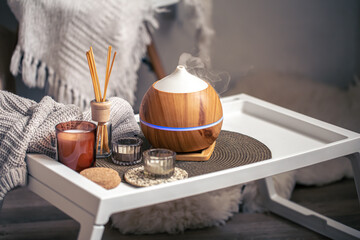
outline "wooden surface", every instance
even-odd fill
[[[157,90],[153,85],[146,93],[142,101],[139,114],[141,120],[151,124],[163,127],[181,128],[198,127],[214,123],[221,119],[223,115],[222,106],[219,98],[216,92],[210,85],[205,89],[201,91],[189,93],[170,93]],[[151,144],[155,147],[167,148],[177,152],[192,152],[207,148],[217,139],[221,129],[222,121],[214,126],[199,130],[189,131],[166,131],[160,130],[141,124],[142,131]]]
[[[209,160],[213,152],[215,147],[216,141],[215,141],[207,148],[198,153],[177,153],[176,156],[176,160],[183,161],[205,161]]]
[[[147,47],[147,53],[149,57],[149,59],[151,63],[157,79],[159,80],[165,77],[166,75],[165,71],[162,64],[159,56],[157,52],[157,48],[156,47],[153,39],[152,36],[149,31],[150,36],[151,38],[151,42]]]
[[[6,196],[2,210],[0,213],[0,239],[76,239],[79,229],[79,224],[60,211],[25,188],[21,188],[11,192]],[[263,239],[328,239],[324,237],[282,218],[270,213],[260,214],[256,213],[252,214],[239,213],[234,215],[226,224],[222,226],[193,230],[187,230],[185,233],[176,235],[161,234],[149,235],[122,235],[116,230],[111,228],[109,223],[102,238],[108,240],[117,239],[121,240],[164,239]],[[339,182],[322,187],[297,187],[294,192],[292,199],[312,209],[353,227],[360,230],[360,209],[353,180],[344,180]]]
[[[91,107],[92,120],[97,122],[101,122],[104,123],[109,121],[110,119],[110,114],[111,102],[107,100],[108,101],[102,102],[97,102],[94,100],[90,101]]]
[[[160,91],[154,88],[155,82],[144,96],[140,108],[140,118],[149,123],[160,126],[180,128],[195,127],[201,126],[213,123],[219,120],[223,115],[222,106],[219,98],[214,88],[209,85],[205,90],[188,93],[172,93]]]

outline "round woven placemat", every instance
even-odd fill
[[[196,162],[188,161],[177,161],[176,166],[187,171],[189,177],[195,176],[227,169],[265,160],[271,158],[271,152],[266,145],[251,137],[239,133],[227,131],[221,131],[219,137],[217,138],[215,148],[213,153],[209,160],[201,162],[197,161]],[[131,168],[138,167],[143,163],[131,166],[120,166],[113,163],[110,157],[106,159],[98,159],[96,162],[96,166],[101,167],[108,167],[118,171],[119,175],[123,178],[124,173]],[[151,147],[144,138],[143,151]]]

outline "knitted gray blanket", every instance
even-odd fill
[[[26,99],[5,91],[0,91],[0,206],[7,192],[18,186],[25,186],[27,182],[27,171],[25,158],[27,152],[38,153],[42,153],[50,157],[55,158],[56,151],[55,144],[55,125],[61,122],[72,120],[91,120],[91,113],[90,109],[82,113],[79,107],[72,105],[66,105],[55,102],[52,98],[46,96],[38,103],[32,100]],[[131,136],[140,132],[138,125],[135,120],[133,110],[128,102],[119,98],[109,98],[112,103],[111,110],[111,119],[113,126],[113,140],[126,136]]]
[[[113,49],[119,53],[108,86],[108,96],[119,96],[133,104],[135,100],[135,94],[137,78],[137,71],[146,52],[146,47],[151,41],[145,26],[145,21],[152,26],[157,26],[154,14],[154,8],[152,1],[144,0],[131,1],[123,0],[110,0],[106,1],[90,0],[75,1],[71,0],[55,0],[51,1],[43,0],[32,1],[8,0],[9,6],[19,22],[18,42],[12,57],[10,69],[14,76],[21,74],[23,81],[27,86],[45,89],[46,94],[54,98],[57,102],[76,105],[83,109],[88,108],[93,93],[88,66],[85,53],[90,46],[94,47],[98,76],[105,76],[107,46],[112,45]]]
[[[119,54],[115,61],[108,87],[107,96],[116,96],[121,97],[133,104],[135,100],[135,94],[138,76],[137,72],[140,66],[142,57],[146,56],[146,46],[152,41],[145,25],[151,29],[159,27],[155,16],[159,6],[168,5],[165,3],[172,1],[126,0],[109,0],[105,1],[91,0],[74,1],[70,0],[40,0],[34,1],[8,0],[9,7],[19,22],[18,42],[12,56],[10,68],[11,72],[14,76],[20,75],[24,84],[30,88],[34,87],[45,89],[45,93],[53,98],[58,102],[76,105],[85,110],[89,105],[93,91],[85,52],[92,46],[95,54],[98,76],[105,76],[107,48],[110,44]],[[196,48],[199,57],[206,61],[208,68],[210,61],[210,45],[214,31],[211,26],[211,1],[193,0],[184,0],[179,2],[176,12],[176,18],[180,25],[187,24],[184,29],[194,31],[197,39]]]

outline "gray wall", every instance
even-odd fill
[[[352,79],[357,64],[356,59],[359,55],[358,43],[359,39],[359,1],[354,0],[227,0],[214,0],[213,11],[213,22],[216,33],[212,47],[212,62],[215,69],[228,71],[233,79],[237,79],[240,70],[247,70],[252,67],[254,71],[276,71],[303,75],[318,81],[323,81],[341,86],[345,86]],[[156,33],[155,38],[161,50],[160,54],[167,70],[170,71],[175,67],[179,53],[193,50],[193,45],[189,39],[190,33],[175,34],[187,30],[180,24],[168,24],[165,19],[161,19],[164,27]]]
[[[17,28],[17,21],[9,8],[6,0],[0,0],[0,25],[4,26],[4,27],[13,32],[15,32]]]
[[[214,43],[214,66],[225,69],[232,73],[241,65],[252,65],[255,71],[276,71],[303,75],[317,81],[323,81],[341,86],[345,86],[352,79],[355,67],[357,34],[359,30],[359,1],[355,0],[340,1],[336,0],[273,0],[221,1],[215,0],[214,24],[217,34]]]

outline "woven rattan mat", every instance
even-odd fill
[[[209,160],[203,162],[195,161],[197,162],[189,161],[177,161],[176,166],[187,171],[189,177],[195,176],[227,169],[265,160],[271,158],[271,151],[261,142],[251,137],[239,133],[227,131],[221,131],[219,137],[217,138],[215,148],[213,153]],[[101,167],[107,167],[116,170],[124,180],[123,176],[126,171],[131,168],[140,166],[140,164],[131,166],[120,166],[113,163],[110,158],[106,159],[98,159],[96,162],[96,166]],[[145,150],[151,146],[145,141],[143,150]]]

